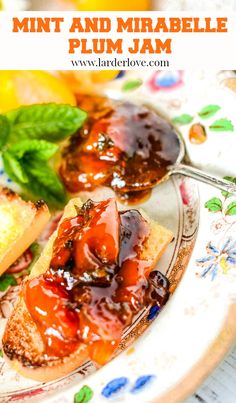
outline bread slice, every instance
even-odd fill
[[[64,376],[81,365],[88,356],[86,346],[82,343],[74,353],[66,357],[49,361],[43,358],[44,345],[36,326],[31,317],[27,309],[22,296],[20,296],[16,304],[14,311],[7,324],[3,339],[3,346],[4,356],[13,368],[22,375],[40,381],[49,381]],[[143,257],[148,257],[152,262],[153,269],[157,261],[164,252],[173,237],[172,233],[155,222],[149,219],[145,215],[145,219],[147,219],[150,225],[150,235],[143,250]],[[30,278],[36,277],[45,272],[48,268],[50,263],[54,241],[57,235],[57,230],[49,240],[42,254],[31,271]],[[68,204],[65,209],[62,219],[77,216],[77,208],[82,206],[80,199],[72,199]]]
[[[0,188],[0,224],[1,228],[0,235],[0,275],[9,268],[36,239],[46,224],[50,217],[49,211],[46,204],[42,201],[35,203],[27,202],[21,199],[19,195],[6,188]]]

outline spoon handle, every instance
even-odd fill
[[[221,190],[231,193],[236,196],[236,185],[233,183],[223,179],[210,175],[205,172],[195,168],[195,167],[190,166],[182,164],[180,164],[173,166],[170,170],[170,174],[180,174],[186,176],[215,187]]]

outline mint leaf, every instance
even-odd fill
[[[0,357],[3,358],[3,352],[1,348],[0,351]]]
[[[143,82],[141,79],[135,79],[127,81],[123,84],[122,89],[122,90],[126,92],[127,91],[131,91],[135,90],[141,86]]]
[[[9,121],[6,116],[2,115],[0,115],[0,150],[5,145],[8,139],[10,132],[10,125]]]
[[[64,187],[59,178],[52,168],[48,165],[46,161],[58,148],[58,146],[43,140],[21,140],[20,142],[12,145],[2,154],[4,167],[7,173],[12,180],[18,183],[26,190],[30,197],[33,195],[39,198],[43,198],[48,204],[60,207],[66,202],[66,195]]]
[[[236,184],[236,178],[231,177],[227,176],[226,176],[222,179],[224,179],[235,184]],[[233,196],[233,194],[226,191],[221,191],[221,194],[226,198]]]
[[[26,184],[28,181],[28,179],[21,164],[17,158],[9,152],[7,150],[2,153],[2,157],[5,171],[12,180],[18,183],[21,183]]]
[[[172,119],[172,121],[174,124],[185,125],[191,123],[193,120],[193,116],[192,116],[188,114],[183,114],[181,115],[180,115]]]
[[[12,274],[4,273],[4,274],[0,276],[0,291],[2,292],[6,290],[10,285],[16,285],[17,283],[15,278]]]
[[[20,139],[42,139],[52,141],[59,141],[64,139],[64,138],[73,134],[82,126],[87,116],[87,113],[78,108],[69,105],[51,104],[40,104],[25,106],[23,106],[13,111],[8,112],[6,115],[11,124],[11,134],[10,138],[12,142],[16,142]]]
[[[206,106],[199,111],[198,114],[202,119],[206,119],[209,118],[215,114],[220,108],[220,106],[216,105],[208,105]]]
[[[33,257],[34,257],[39,254],[40,247],[39,243],[35,242],[33,242],[30,247],[31,248],[29,248],[33,255]]]
[[[85,385],[74,395],[74,403],[87,403],[92,399],[93,395],[94,394],[92,390],[89,386]]]
[[[59,147],[58,146],[58,145],[52,143],[44,140],[22,140],[17,143],[14,144],[8,148],[8,151],[12,154],[18,159],[22,159],[24,156],[24,159],[28,158],[32,158],[42,160],[47,160],[53,156],[57,151]]]
[[[226,211],[226,215],[231,215],[229,216],[236,215],[236,201],[234,201],[230,203],[227,207]]]
[[[204,206],[210,211],[213,212],[217,212],[222,211],[222,201],[218,198],[215,197],[211,199],[206,202]]]
[[[26,188],[36,196],[44,199],[48,203],[58,207],[66,203],[66,195],[64,187],[56,173],[53,170],[53,169],[46,164],[38,164],[38,160],[32,160],[25,164],[24,165],[24,170],[28,178],[29,187],[27,184]]]
[[[231,121],[227,119],[219,119],[212,123],[209,127],[210,130],[215,131],[233,131],[234,129],[234,127]]]

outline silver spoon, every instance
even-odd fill
[[[122,192],[133,192],[147,190],[169,179],[173,175],[179,174],[185,176],[189,177],[217,188],[224,191],[232,194],[236,197],[236,184],[218,177],[210,174],[194,167],[189,157],[185,146],[185,142],[180,132],[174,127],[170,121],[169,117],[162,111],[158,110],[154,105],[149,103],[149,101],[143,101],[142,99],[130,100],[137,105],[143,106],[152,111],[158,116],[169,124],[172,129],[172,134],[173,148],[174,146],[174,135],[176,135],[176,138],[179,144],[179,152],[174,163],[167,167],[167,172],[162,177],[158,177],[154,178],[151,182],[141,181],[129,183],[125,186],[119,190]]]
[[[173,161],[171,166],[167,166],[167,172],[161,177],[153,178],[150,182],[142,181],[127,183],[127,186],[121,189],[124,192],[131,192],[147,190],[169,179],[173,175],[180,174],[194,179],[207,184],[215,187],[219,189],[232,194],[236,196],[236,185],[231,182],[207,173],[193,166],[189,157],[185,146],[185,142],[180,132],[172,125],[167,116],[159,111],[147,102],[143,104],[142,102],[138,102],[139,105],[143,105],[150,110],[157,114],[160,118],[169,123],[172,130],[172,139],[173,147],[175,147],[175,135],[178,145],[179,151],[176,157],[176,162]]]
[[[196,180],[217,188],[221,190],[232,194],[236,197],[236,185],[233,183],[226,180],[210,174],[206,172],[196,168],[192,165],[190,157],[189,157],[186,149],[185,142],[180,132],[174,127],[174,131],[179,142],[179,154],[176,160],[175,164],[168,167],[168,171],[166,175],[157,182],[157,184],[169,179],[170,176],[178,174],[192,178]],[[151,109],[164,119],[168,121],[173,129],[173,126],[167,116],[159,111],[147,102],[145,105],[150,109]]]
[[[168,171],[167,176],[162,179],[164,180],[169,178],[167,177],[177,174],[183,175],[194,179],[212,186],[224,191],[234,194],[236,197],[236,185],[233,183],[213,175],[207,173],[203,171],[192,166],[189,158],[187,154],[184,141],[180,133],[176,130],[176,135],[178,138],[180,145],[180,149],[178,157],[174,165],[168,167]],[[182,163],[182,161],[188,161],[188,163]]]

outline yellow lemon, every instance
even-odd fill
[[[105,70],[99,71],[99,70],[97,71],[91,71],[91,78],[94,83],[100,83],[108,81],[113,79],[119,74],[119,70]]]
[[[102,71],[98,70],[99,71],[85,70],[81,71],[77,70],[78,71],[60,71],[59,74],[65,81],[71,90],[75,93],[85,93],[89,94],[96,93],[98,89],[95,84],[101,84],[111,80],[115,78],[118,74],[120,70],[107,70]]]
[[[76,8],[82,11],[134,11],[132,10],[141,11],[145,11],[150,10],[150,1],[148,0],[138,0],[140,1],[134,0],[121,0],[117,1],[105,0],[73,0],[76,6]]]
[[[74,95],[64,82],[64,81],[59,78],[55,77],[49,73],[42,71],[0,71],[0,113],[19,107],[18,106],[39,103],[45,103],[52,102],[76,105],[76,100]]]

